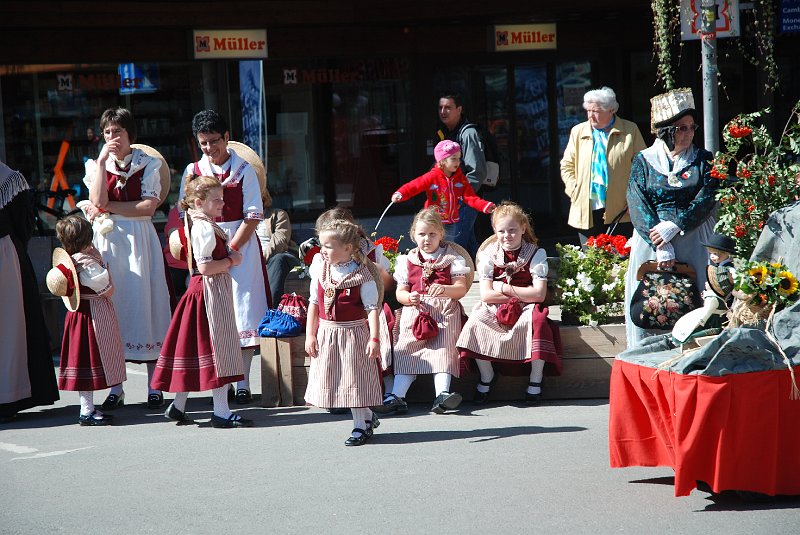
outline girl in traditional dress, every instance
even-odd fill
[[[250,427],[253,422],[230,412],[227,394],[228,384],[241,380],[243,376],[242,360],[234,313],[230,268],[241,263],[242,254],[227,247],[228,235],[213,221],[223,213],[223,187],[215,177],[188,175],[184,181],[184,193],[180,208],[186,212],[186,222],[183,230],[186,242],[187,256],[190,260],[192,276],[187,290],[176,308],[157,364],[152,387],[177,394],[164,415],[180,423],[189,422],[185,408],[189,392],[212,390],[214,409],[210,424],[216,428]]]
[[[546,296],[548,267],[546,252],[538,246],[529,218],[520,206],[512,202],[504,202],[492,213],[492,222],[495,235],[479,251],[477,258],[477,273],[480,278],[481,300],[474,308],[457,341],[461,357],[474,359],[480,373],[480,380],[473,400],[480,405],[488,400],[490,388],[496,376],[491,362],[518,364],[531,363],[530,379],[525,398],[530,405],[538,403],[541,393],[541,382],[546,361],[555,368],[555,373],[560,373],[561,359],[557,327],[547,317],[547,309],[541,305]]]
[[[380,357],[379,320],[379,288],[369,262],[359,250],[360,226],[348,221],[335,219],[320,229],[321,261],[312,265],[311,272],[310,301],[306,329],[305,351],[312,357],[305,400],[309,403],[322,408],[350,408],[353,416],[354,428],[345,445],[360,446],[368,440],[379,423],[370,408],[381,403],[380,372],[377,361]]]
[[[410,237],[418,246],[396,259],[394,276],[398,284],[396,294],[398,300],[403,306],[394,330],[394,382],[392,390],[384,398],[383,405],[375,408],[379,413],[407,412],[407,405],[404,399],[409,388],[419,374],[434,374],[436,397],[431,411],[440,414],[458,407],[462,399],[461,394],[450,391],[451,378],[459,375],[459,354],[454,345],[461,331],[463,310],[458,300],[468,292],[466,280],[471,270],[465,259],[467,253],[460,246],[444,241],[445,229],[438,211],[433,207],[421,210],[412,221]],[[421,312],[429,314],[438,327],[438,331],[432,338],[418,339],[414,326]]]
[[[124,355],[117,317],[111,297],[115,291],[112,280],[100,254],[92,243],[93,232],[91,223],[81,217],[71,216],[57,222],[56,233],[64,248],[56,248],[53,255],[53,267],[47,275],[47,284],[51,292],[62,297],[68,309],[64,325],[58,382],[61,390],[78,391],[80,398],[80,412],[78,422],[81,426],[101,426],[111,424],[112,417],[94,408],[93,391],[106,389],[123,382],[126,378]]]
[[[97,159],[87,161],[84,181],[89,189],[90,206],[86,208],[87,217],[91,220],[103,211],[110,212],[115,228],[107,234],[95,233],[94,244],[116,280],[116,289],[113,300],[119,320],[125,358],[128,362],[143,363],[147,365],[148,378],[151,379],[170,319],[170,300],[160,242],[152,222],[152,217],[160,202],[161,188],[160,174],[161,160],[131,146],[136,140],[136,124],[130,111],[123,108],[111,108],[102,113],[100,124],[105,143]],[[103,405],[103,410],[112,410],[125,403],[122,383],[113,387]],[[152,388],[148,390],[147,406],[152,409],[164,406],[163,393]]]

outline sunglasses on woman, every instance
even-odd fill
[[[699,124],[693,124],[689,125],[673,126],[668,127],[670,131],[674,134],[676,132],[686,133],[695,131],[699,128]]]

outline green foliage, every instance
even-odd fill
[[[763,115],[770,113],[769,109],[753,113],[740,115],[727,124],[723,132],[725,151],[716,153],[711,176],[722,181],[722,186],[716,196],[720,203],[716,231],[734,238],[739,256],[743,258],[749,258],[767,219],[772,212],[798,200],[798,178],[800,167],[797,162],[800,146],[800,101],[793,109],[779,141],[775,143],[762,121]]]

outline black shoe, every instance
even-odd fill
[[[186,414],[186,413],[179,410],[171,402],[167,409],[164,413],[164,416],[169,419],[173,420],[179,423],[188,422],[193,422]]]
[[[220,417],[212,413],[211,422],[212,427],[217,428],[226,428],[249,427],[253,427],[253,421],[249,419],[246,419],[234,414],[227,418]]]
[[[163,393],[159,392],[160,393],[152,393],[148,395],[147,404],[147,409],[157,409],[163,407],[165,403],[164,400]]]
[[[526,391],[525,398],[525,403],[529,405],[538,405],[541,400],[541,392],[536,394],[531,394]],[[530,382],[529,385],[531,387],[539,387],[541,390],[541,382]]]
[[[345,446],[358,446],[362,445],[366,443],[368,438],[367,434],[365,430],[359,428],[355,428],[351,433],[359,433],[359,436],[350,436],[345,442]]]
[[[366,428],[365,432],[368,439],[372,437],[376,428],[380,426],[380,421],[377,416],[377,414],[373,411],[371,420],[366,422]]]
[[[101,409],[105,411],[110,411],[122,406],[124,405],[125,394],[123,390],[119,395],[115,394],[109,394],[101,406]]]
[[[104,426],[112,424],[113,417],[108,415],[100,415],[100,418],[96,417],[98,411],[94,411],[88,415],[80,415],[78,421],[79,425],[84,426]]]
[[[389,414],[393,413],[404,414],[408,412],[408,406],[405,400],[393,394],[387,394],[384,398],[383,404],[372,408],[373,411],[382,414]]]
[[[438,414],[443,414],[448,410],[452,410],[458,407],[462,400],[462,395],[458,393],[442,392],[435,400],[431,411]]]
[[[244,405],[248,404],[252,402],[252,395],[249,389],[242,388],[235,391],[235,401],[237,404]]]

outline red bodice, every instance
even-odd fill
[[[324,307],[324,292],[321,284],[317,283],[317,297],[319,308],[319,319],[343,322],[364,319],[367,317],[367,312],[364,308],[360,295],[361,286],[336,290],[336,294],[330,317]]]
[[[530,272],[530,264],[533,259],[533,255],[531,258],[520,271],[517,272],[512,276],[510,285],[524,287],[533,285],[533,278]],[[515,251],[504,251],[505,262],[511,262],[516,260],[522,249],[521,247]],[[499,280],[505,281],[505,273],[504,269],[495,266],[493,275],[494,280],[501,281]]]
[[[237,221],[244,219],[243,205],[244,203],[242,179],[236,182],[223,187],[223,195],[224,205],[221,218],[216,219],[217,222]],[[213,175],[222,182],[231,175],[229,170],[222,174]],[[201,175],[199,162],[195,162],[194,167],[195,174]]]
[[[138,201],[142,199],[142,178],[146,169],[142,168],[129,176],[123,187],[119,188],[115,187],[119,176],[106,170],[106,181],[109,200],[119,202]]]

